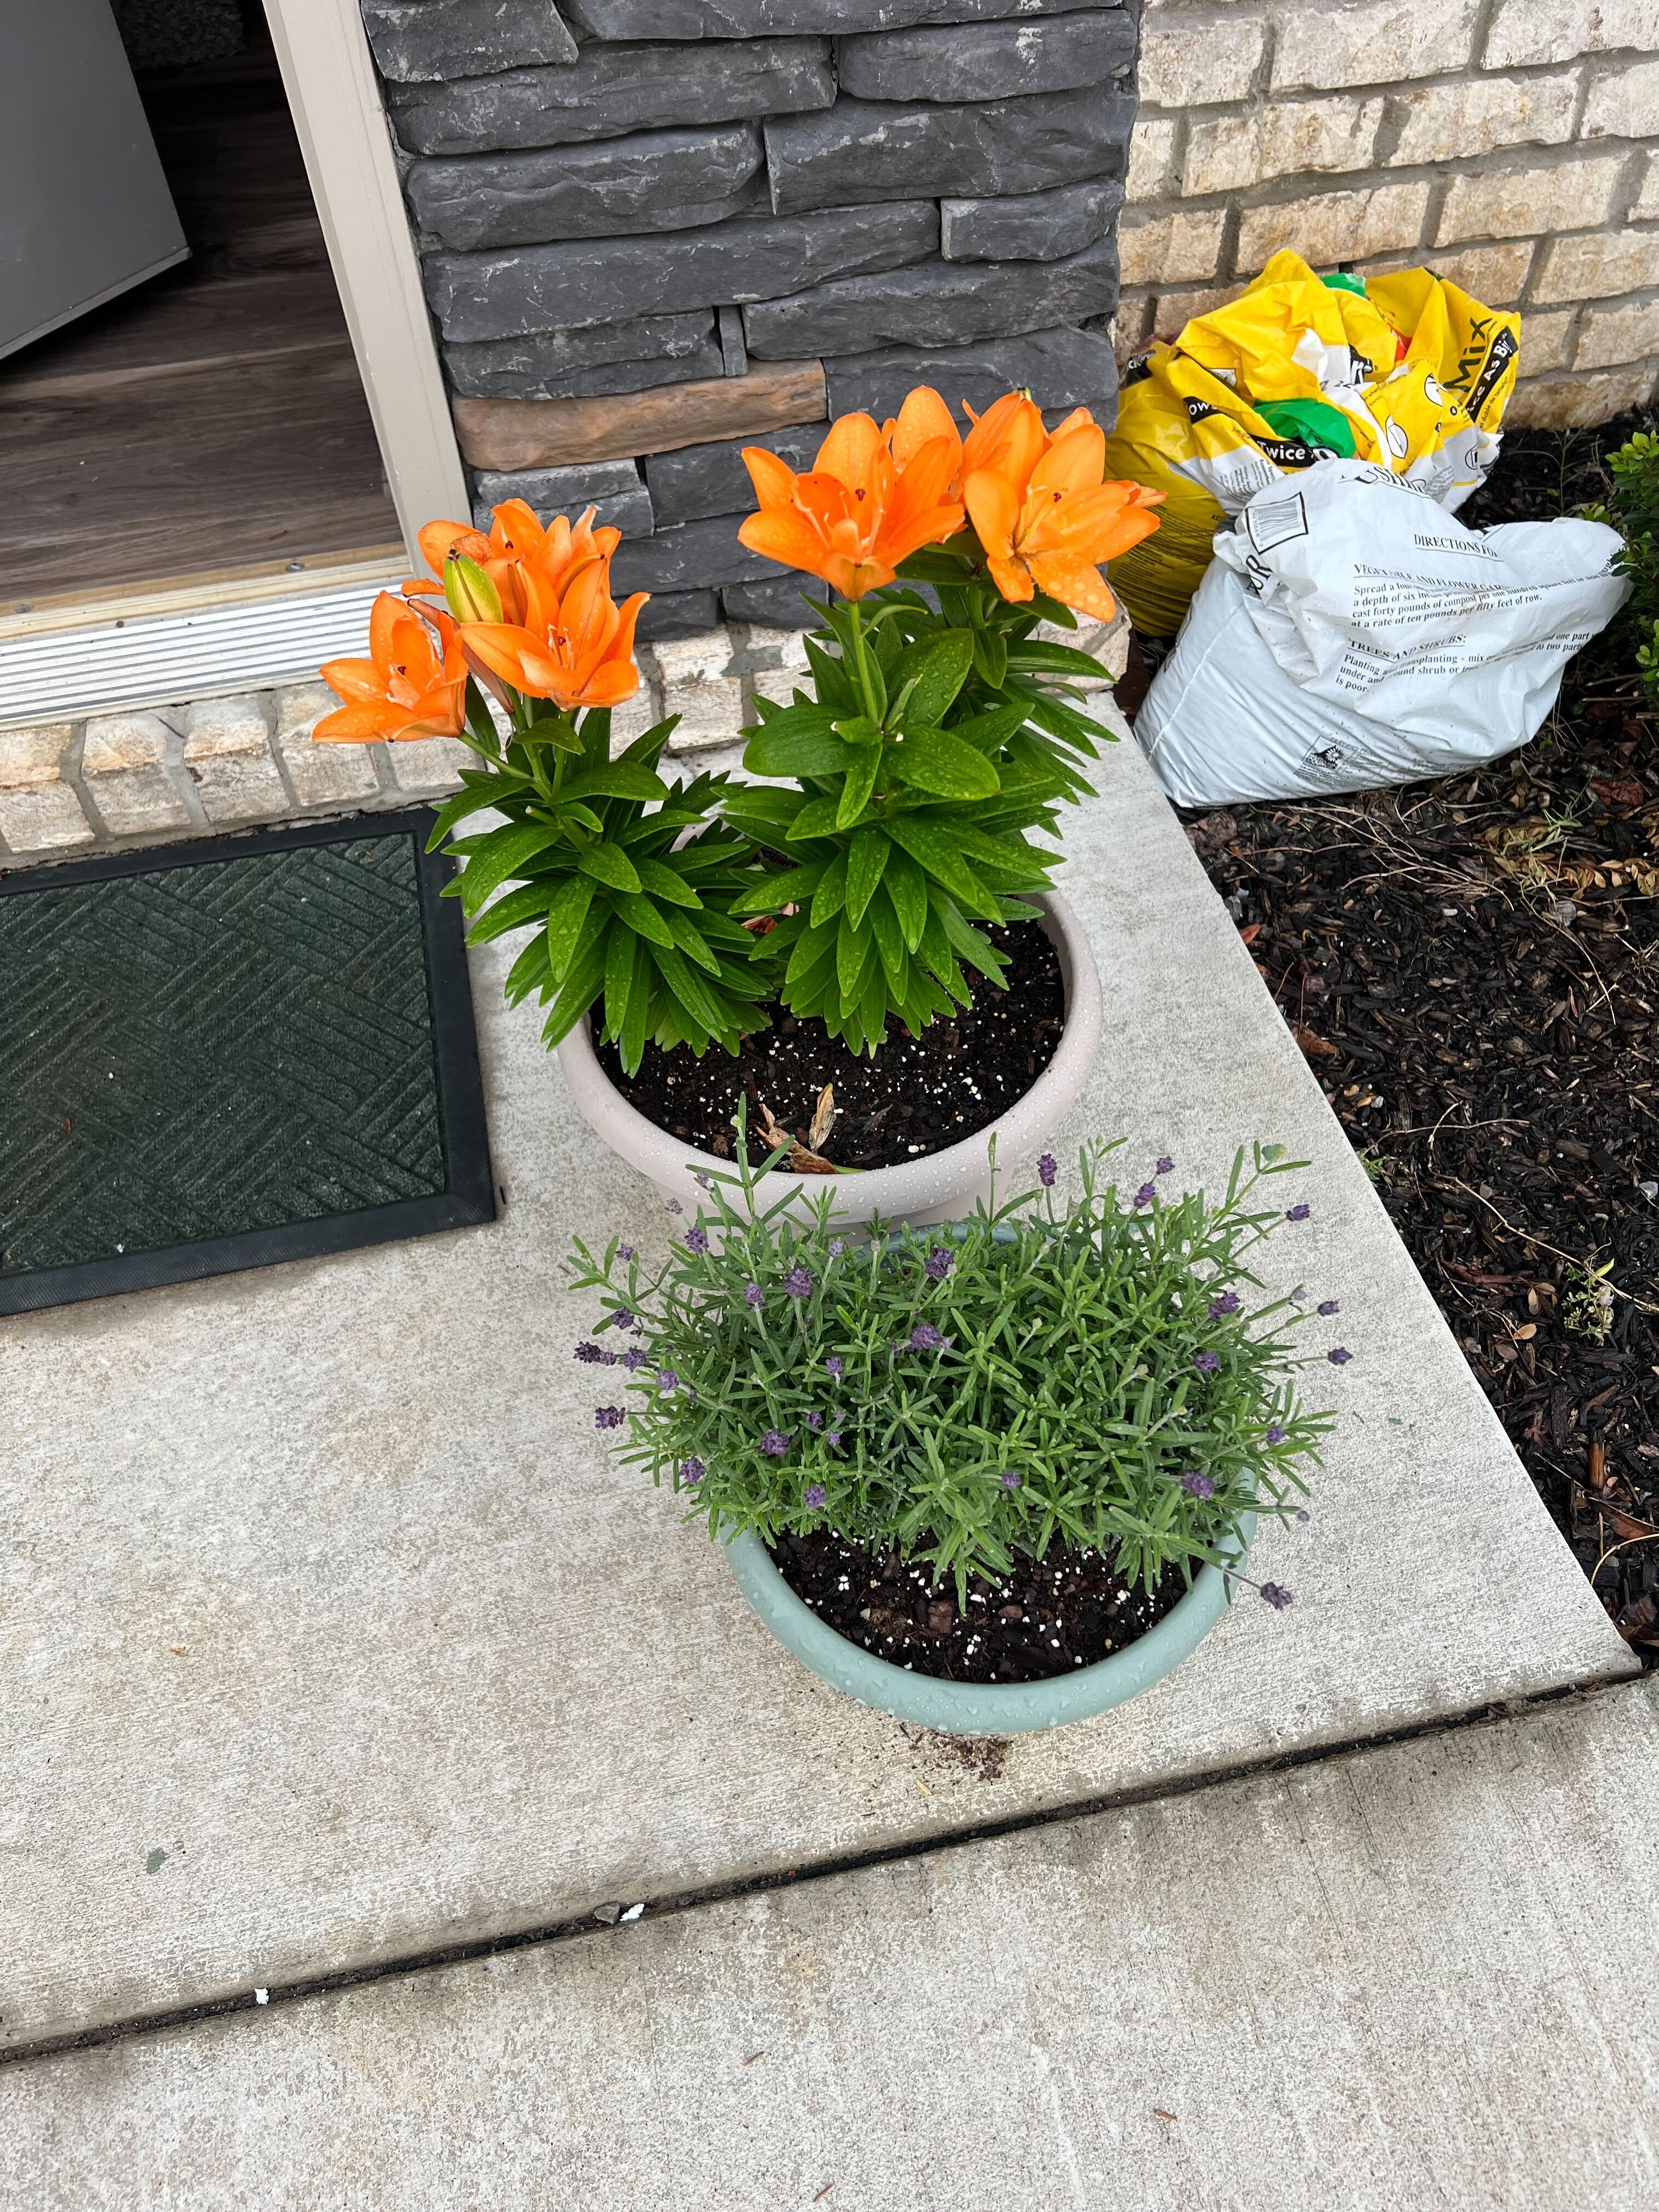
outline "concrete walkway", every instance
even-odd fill
[[[1659,1828],[1659,1680],[1480,1725],[453,1967],[262,2009],[0,2072],[0,2200],[41,2212],[209,2206],[272,2212],[780,2212],[819,2205],[848,2212],[1578,2212],[1651,2203],[1659,2177],[1659,1941],[1652,1905],[1652,1838]]]
[[[666,1225],[641,1185],[576,1121],[530,1017],[501,1008],[499,947],[477,966],[480,1026],[505,1218],[495,1227],[23,1318],[0,1334],[6,1632],[0,1641],[0,2044],[33,2040],[568,1919],[608,1900],[659,1899],[1211,1775],[1631,1671],[1633,1664],[1555,1533],[1133,744],[1105,762],[1102,797],[1072,827],[1065,887],[1088,924],[1107,986],[1108,1034],[1090,1094],[1060,1152],[1091,1132],[1126,1133],[1134,1182],[1168,1149],[1185,1184],[1219,1179],[1238,1141],[1276,1138],[1316,1163],[1298,1188],[1314,1217],[1279,1240],[1279,1267],[1340,1300],[1352,1364],[1309,1378],[1340,1417],[1307,1528],[1263,1538],[1259,1567],[1297,1595],[1282,1615],[1247,1597],[1181,1670],[1147,1697],[1092,1723],[972,1762],[824,1691],[758,1628],[706,1537],[678,1526],[672,1502],[609,1461],[593,1429],[591,1376],[569,1354],[592,1314],[562,1287],[558,1264],[572,1231],[659,1240]]]

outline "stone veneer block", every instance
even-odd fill
[[[615,319],[686,312],[780,297],[827,280],[879,271],[928,258],[939,252],[939,213],[933,201],[909,199],[864,210],[852,221],[837,208],[792,216],[739,219],[659,237],[576,240],[479,254],[429,253],[422,264],[426,295],[447,338],[469,342],[604,324]]]
[[[264,710],[257,694],[192,702],[184,716],[184,763],[210,823],[221,824],[276,818],[288,810],[288,796],[270,751]]]
[[[590,505],[597,507],[599,523],[619,528],[624,538],[649,537],[656,524],[651,496],[633,461],[618,459],[592,464],[510,471],[478,471],[474,485],[473,520],[479,529],[489,530],[493,507],[512,499],[524,500],[544,522],[554,514],[564,514],[574,518]]]
[[[447,247],[459,251],[625,234],[684,229],[721,220],[765,198],[755,189],[764,163],[759,125],[752,121],[689,129],[666,129],[578,145],[415,161],[405,177],[404,190],[417,222]]]
[[[143,712],[92,718],[86,724],[82,750],[82,771],[85,789],[106,830],[112,836],[130,836],[185,827],[192,820],[187,805],[169,779],[166,764],[175,738],[170,726],[154,713]]]
[[[947,199],[941,202],[941,250],[945,260],[976,264],[998,261],[1052,260],[1078,252],[1109,234],[1124,203],[1125,185],[1116,179],[1101,179],[1056,187],[1042,192],[994,198]]]
[[[744,311],[749,350],[758,358],[823,356],[866,351],[874,344],[953,345],[1078,323],[1113,313],[1119,292],[1115,241],[1103,240],[1076,254],[1054,261],[1014,261],[991,270],[983,264],[939,260],[878,275],[829,283],[793,297],[760,303]]]
[[[802,592],[823,594],[829,587],[803,574],[777,574],[765,580],[725,586],[720,595],[726,618],[798,634],[803,623],[815,623],[821,618],[803,602]],[[788,702],[794,679],[781,680],[778,690],[767,690],[766,695]]]
[[[1122,176],[1137,104],[1133,94],[1092,87],[1032,98],[965,105],[872,103],[843,96],[827,112],[769,118],[765,127],[773,208],[780,216],[819,209],[886,202],[919,192],[954,197],[1015,194],[1103,175]]]
[[[893,347],[833,359],[825,365],[830,413],[866,410],[879,421],[896,414],[908,392],[917,385],[932,385],[954,410],[965,399],[980,411],[1010,389],[1027,389],[1043,410],[1088,405],[1104,428],[1115,420],[1117,371],[1110,340],[1101,333],[1074,329],[1058,329],[959,348]]]
[[[68,720],[0,732],[0,791],[32,787],[60,781],[62,758],[70,747],[74,727]]]
[[[616,398],[539,401],[454,400],[452,410],[463,456],[475,468],[514,470],[629,458],[720,438],[744,437],[800,422],[823,421],[825,410],[824,371],[820,362],[775,364],[742,378],[725,378]]]
[[[675,46],[587,46],[573,67],[517,70],[440,85],[388,88],[394,131],[405,150],[416,155],[454,155],[596,141],[642,130],[726,122],[830,106],[836,94],[827,41],[814,38],[708,43],[700,48],[694,68]]]
[[[460,741],[446,737],[392,742],[385,748],[398,788],[412,795],[434,794],[459,788],[462,769],[472,763],[474,757]]]
[[[661,680],[663,714],[680,718],[668,742],[670,750],[678,754],[738,744],[745,718],[741,678],[731,672],[732,639],[724,628],[717,628],[654,647],[653,657]]]
[[[1136,54],[1136,21],[1122,6],[968,24],[948,24],[838,38],[836,52],[837,81],[843,94],[879,101],[969,102],[1060,91],[1098,84],[1131,68]]]
[[[573,64],[578,59],[578,46],[552,0],[360,0],[365,26],[380,75],[392,83],[445,81],[527,65]]]
[[[739,544],[737,536],[739,517],[725,515],[657,530],[653,536],[619,545],[611,560],[612,588],[617,599],[634,591],[671,592],[757,580],[777,574],[776,562]]]
[[[636,628],[636,636],[642,641],[653,642],[679,639],[707,633],[720,618],[716,595],[712,588],[653,596],[641,611]]]
[[[317,680],[282,688],[276,694],[275,745],[298,801],[306,807],[349,804],[377,796],[380,787],[372,748],[360,744],[315,743],[312,733],[318,721],[342,703],[328,685]]]
[[[644,462],[644,472],[659,524],[672,526],[717,515],[741,514],[757,505],[751,481],[741,457],[744,444],[757,446],[780,457],[798,472],[810,468],[826,434],[822,421],[765,435],[708,443],[649,457]]]
[[[451,342],[443,347],[444,363],[453,388],[469,397],[544,397],[583,396],[570,387],[588,374],[623,366],[630,368],[696,356],[711,342],[714,319],[706,311],[637,319],[574,330],[555,330],[471,343]],[[621,389],[643,389],[654,380],[642,375],[637,383]]]
[[[743,325],[742,310],[735,306],[720,306],[716,312],[717,331],[724,374],[729,377],[743,376],[749,373],[749,361]]]
[[[12,854],[22,855],[55,850],[92,842],[95,833],[88,824],[75,792],[65,783],[56,781],[27,786],[0,786],[0,838]]]
[[[988,19],[1030,18],[1035,0],[567,0],[570,19],[598,40],[624,40],[655,39],[681,40],[745,38],[787,32],[861,33],[924,24],[950,24]],[[1098,0],[1040,0],[1046,15],[1098,6]]]
[[[444,345],[441,350],[453,389],[464,397],[480,399],[588,399],[633,393],[720,376],[726,373],[724,351],[712,336],[702,336],[692,351],[682,356],[615,362],[599,367],[549,374],[535,366],[544,341],[541,333],[477,345]],[[497,350],[521,367],[480,366],[473,357]]]

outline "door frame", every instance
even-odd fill
[[[263,0],[278,62],[407,553],[416,569],[422,566],[416,533],[428,520],[470,519],[470,503],[384,105],[357,0]]]

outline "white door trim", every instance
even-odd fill
[[[428,520],[468,519],[469,501],[379,86],[357,0],[263,0],[406,549],[418,568],[417,531]]]

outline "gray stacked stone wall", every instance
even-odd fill
[[[634,395],[802,362],[822,362],[828,413],[890,413],[918,381],[975,406],[1022,385],[1048,410],[1086,404],[1109,422],[1117,389],[1110,335],[1120,283],[1115,232],[1135,112],[1139,6],[1091,0],[362,0],[381,77],[445,368],[458,398],[495,403],[615,400],[623,418]],[[738,520],[753,504],[740,446],[759,441],[801,466],[823,434],[820,425],[597,463],[550,445],[543,467],[476,473],[475,513],[517,495],[544,514],[592,503],[624,533],[612,570],[619,589],[652,592],[641,634],[664,640],[705,633],[718,617],[793,627],[801,618],[797,585],[737,544]]]

